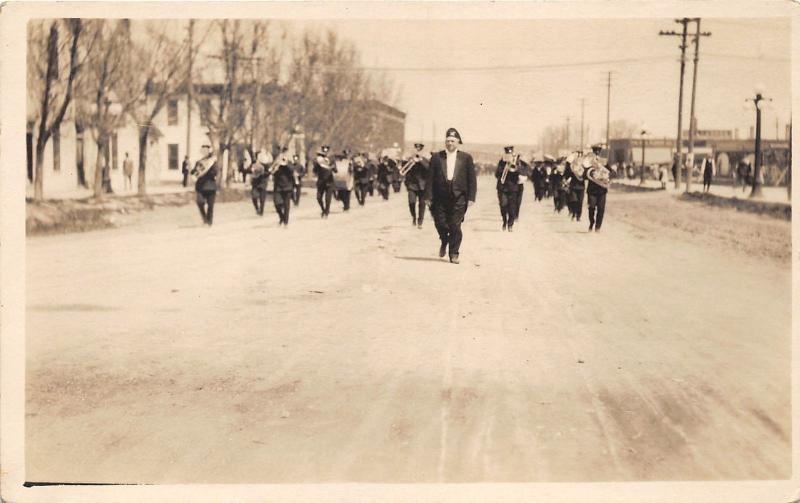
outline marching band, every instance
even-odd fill
[[[402,158],[397,147],[385,149],[378,158],[367,152],[354,153],[348,148],[332,156],[330,145],[321,145],[314,159],[309,163],[316,178],[317,199],[323,220],[329,216],[332,197],[341,202],[346,213],[350,208],[350,196],[354,191],[359,206],[365,206],[367,196],[372,197],[376,183],[380,196],[387,201],[391,191],[398,192],[401,184],[405,184],[413,226],[422,229],[426,206],[430,209],[441,243],[439,254],[443,258],[449,249],[450,261],[457,264],[462,234],[460,229],[467,207],[474,202],[476,193],[475,168],[471,155],[459,150],[461,138],[457,130],[448,128],[446,140],[446,149],[426,156],[423,143],[415,143],[413,153]],[[584,197],[588,200],[589,232],[600,232],[604,219],[606,199],[612,173],[605,159],[600,156],[604,146],[598,143],[590,146],[591,153],[578,150],[557,159],[549,155],[535,156],[526,162],[513,146],[506,146],[495,170],[496,188],[503,230],[511,232],[519,219],[525,182],[529,180],[533,186],[533,201],[538,202],[553,197],[553,213],[559,214],[566,205],[571,220],[581,221]],[[263,216],[269,178],[273,178],[273,199],[280,226],[288,226],[290,207],[299,203],[303,178],[308,170],[297,152],[301,149],[305,160],[304,147],[284,146],[274,160],[267,149],[262,149],[250,159],[249,150],[244,153],[244,173],[250,175],[252,204],[258,216]],[[202,145],[202,156],[190,173],[196,181],[197,204],[204,224],[211,227],[219,170],[216,157],[210,145]]]

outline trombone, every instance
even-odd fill
[[[512,156],[512,160],[510,161],[506,161],[500,180],[500,184],[504,184],[509,171],[512,165],[516,167],[517,162],[518,158],[518,154]]]
[[[420,160],[419,154],[416,154],[407,160],[399,170],[400,176],[405,176],[408,172],[412,168],[414,164]]]

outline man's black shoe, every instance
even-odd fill
[[[451,255],[450,258],[450,262],[455,264],[459,264],[459,259],[458,255]]]
[[[446,254],[447,248],[447,243],[442,243],[439,250],[439,255],[442,259]]]

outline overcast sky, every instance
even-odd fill
[[[590,131],[586,142],[604,139],[607,71],[612,71],[611,117],[645,125],[655,136],[676,136],[679,71],[679,37],[658,36],[659,30],[681,30],[672,18],[647,20],[454,20],[286,21],[291,32],[327,26],[354,43],[362,55],[362,65],[374,72],[385,71],[401,89],[400,108],[407,112],[406,139],[430,139],[435,121],[437,140],[450,125],[458,128],[466,142],[537,143],[541,129],[549,125],[581,122],[581,98],[585,98],[585,122]],[[701,29],[713,35],[701,38],[696,113],[699,129],[740,129],[740,137],[746,137],[755,120],[755,112],[744,103],[758,83],[763,83],[765,94],[774,99],[763,115],[766,138],[775,137],[775,118],[779,120],[781,138],[790,114],[790,22],[783,19],[702,19]],[[692,68],[690,47],[686,70],[684,128],[688,128]]]

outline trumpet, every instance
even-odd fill
[[[412,168],[414,164],[420,160],[419,154],[416,154],[407,160],[399,170],[400,176],[405,176],[408,172]]]
[[[512,165],[516,167],[517,162],[518,158],[518,155],[513,155],[511,161],[506,161],[500,180],[500,184],[504,184],[509,171]]]

